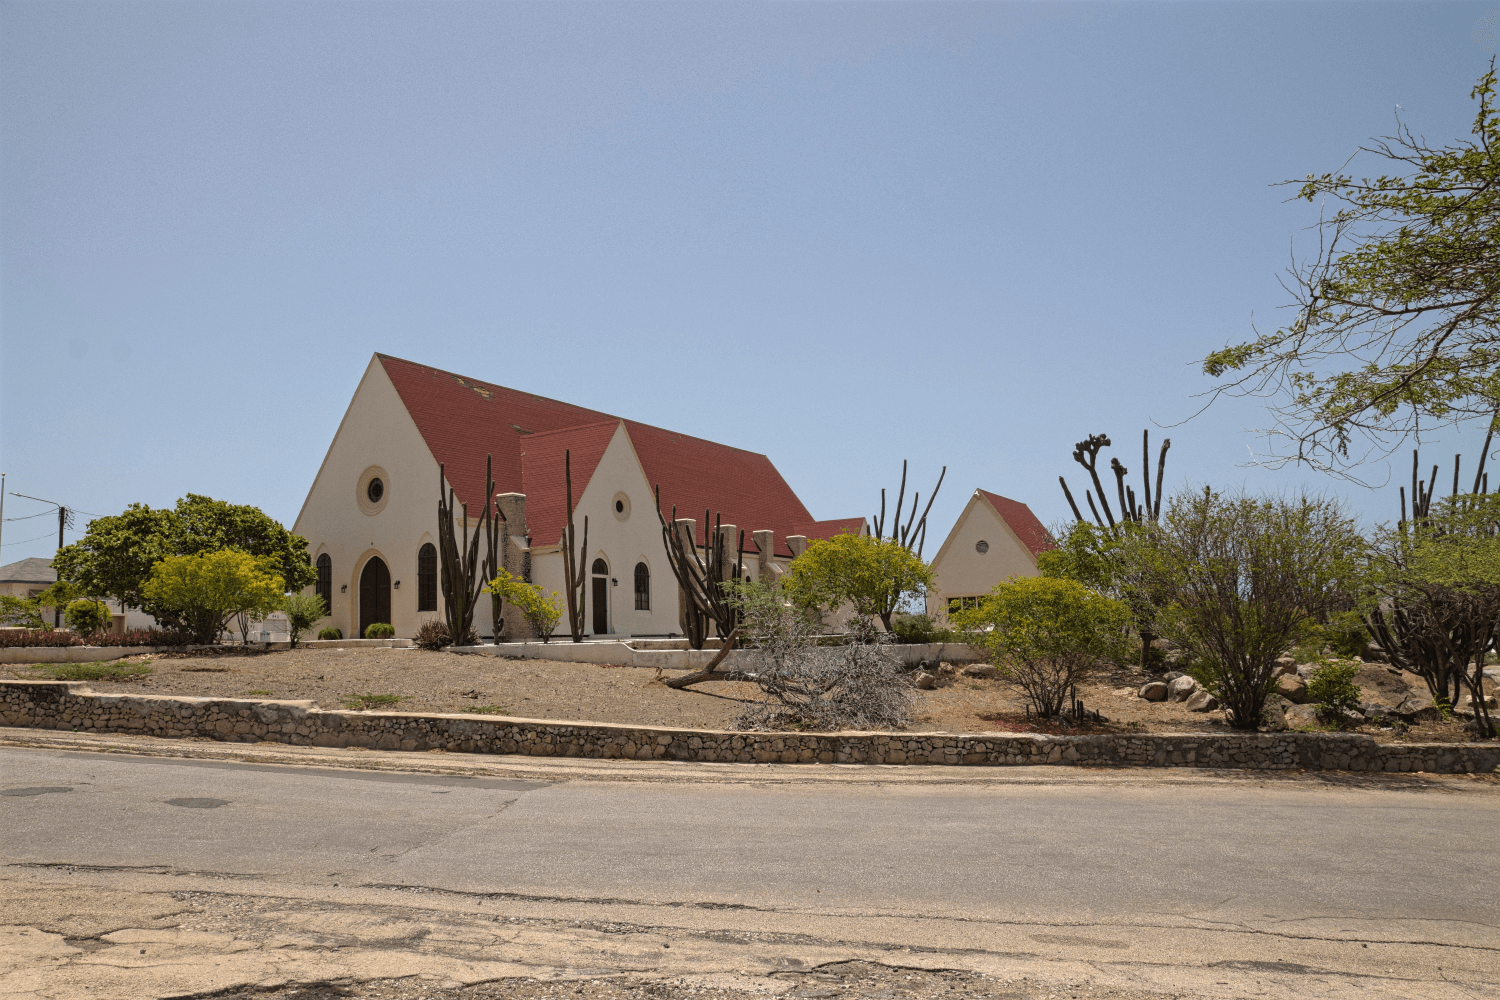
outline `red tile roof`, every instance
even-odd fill
[[[536,545],[558,544],[566,527],[567,513],[565,502],[566,465],[570,462],[574,510],[620,423],[615,420],[554,431],[526,435],[522,444],[523,492],[527,495],[526,521]],[[584,526],[582,516],[577,516],[574,523],[581,543]]]
[[[527,493],[527,523],[537,544],[555,544],[565,520],[562,459],[564,447],[572,452],[575,505],[621,418],[383,355],[377,355],[435,459],[442,464],[460,502],[482,503],[485,454],[491,454],[497,492]],[[701,520],[704,509],[746,531],[746,547],[754,552],[750,531],[768,529],[775,531],[777,554],[791,556],[784,539],[791,533],[823,538],[864,523],[862,518],[816,522],[766,456],[626,419],[625,425],[650,484],[661,487],[662,514],[669,518],[674,503],[680,516]],[[705,526],[699,523],[697,535],[701,545]]]
[[[1001,518],[1011,529],[1028,549],[1034,558],[1042,552],[1054,547],[1047,530],[1026,504],[983,490],[979,490]]]

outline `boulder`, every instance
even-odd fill
[[[964,668],[962,672],[964,676],[972,678],[995,679],[999,677],[999,672],[996,666],[989,664],[973,664]]]
[[[1279,677],[1276,686],[1276,692],[1294,704],[1304,704],[1307,700],[1307,683],[1300,677],[1294,674]]]
[[[1396,710],[1390,706],[1379,704],[1361,705],[1364,720],[1368,722],[1390,722],[1398,717]]]
[[[1284,720],[1291,729],[1308,729],[1316,727],[1319,723],[1317,706],[1309,704],[1294,704],[1284,711]]]
[[[1295,667],[1295,675],[1305,680],[1309,679],[1319,665],[1317,664],[1307,663],[1309,664],[1300,664]]]
[[[1200,689],[1192,694],[1185,703],[1184,707],[1190,712],[1208,712],[1219,708],[1219,700],[1207,691]]]
[[[1259,729],[1266,732],[1284,732],[1290,729],[1283,709],[1287,704],[1284,699],[1273,696],[1267,699],[1262,711]]]
[[[1180,677],[1185,676],[1182,671],[1170,671],[1164,675],[1163,680],[1168,683]]]
[[[926,671],[920,671],[915,674],[914,681],[917,688],[924,690],[929,690],[934,688],[937,683],[937,679],[935,675]]]
[[[1168,665],[1172,666],[1176,666],[1182,663],[1186,659],[1186,655],[1180,649],[1172,649],[1165,653],[1163,657],[1163,662]]]
[[[1153,702],[1165,701],[1168,695],[1168,685],[1160,680],[1146,683],[1139,691],[1140,698]]]
[[[938,664],[937,672],[939,676],[946,677],[953,677],[958,674],[958,670],[949,662],[943,661]]]
[[[1170,701],[1177,702],[1185,701],[1198,687],[1196,680],[1188,676],[1179,676],[1171,681],[1168,686],[1168,697]]]
[[[1367,662],[1384,663],[1388,663],[1390,660],[1389,654],[1381,647],[1373,642],[1368,642],[1361,653],[1361,659]]]
[[[1407,722],[1419,723],[1440,721],[1441,713],[1430,697],[1416,696],[1403,701],[1395,710],[1396,714]]]

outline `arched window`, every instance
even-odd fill
[[[424,543],[419,550],[417,568],[418,583],[417,592],[417,611],[437,611],[437,555],[435,547],[430,543]]]
[[[325,616],[331,613],[332,577],[332,564],[330,556],[325,553],[318,556],[316,563],[317,580],[315,586],[315,594],[323,599]]]
[[[635,609],[639,611],[650,610],[650,570],[644,562],[636,563],[634,574]]]

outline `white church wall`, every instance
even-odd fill
[[[440,611],[418,613],[417,559],[421,536],[430,530],[435,520],[439,467],[377,358],[370,361],[292,530],[308,539],[313,562],[324,552],[332,558],[332,614],[316,628],[331,624],[351,638],[358,632],[360,575],[371,558],[383,558],[391,574],[391,622],[398,637],[412,637],[421,621],[442,616]],[[379,503],[371,503],[363,489],[372,469],[380,471],[385,491]]]
[[[935,618],[946,619],[948,598],[981,596],[990,592],[996,584],[1010,578],[1039,575],[1034,556],[988,502],[977,493],[972,497],[932,563],[935,577],[926,600],[927,613]],[[981,553],[976,550],[980,542],[985,542],[988,551]]]

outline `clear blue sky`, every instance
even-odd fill
[[[976,486],[1026,501],[1049,524],[1067,513],[1055,477],[1082,485],[1072,445],[1091,431],[1112,433],[1136,479],[1141,429],[1189,417],[1209,383],[1194,359],[1277,318],[1290,242],[1316,215],[1271,183],[1338,167],[1363,139],[1390,132],[1397,104],[1415,129],[1442,143],[1466,134],[1474,113],[1467,93],[1496,48],[1492,4],[540,3],[4,2],[0,10],[0,457],[10,488],[108,515],[135,501],[164,506],[189,491],[256,506],[291,524],[371,352],[381,351],[768,454],[817,517],[871,515],[907,457],[922,491],[948,465],[929,538],[941,539]],[[1172,429],[1168,481],[1337,489],[1372,520],[1395,513],[1395,487],[1368,492],[1303,471],[1245,469],[1267,416],[1257,404],[1238,401]],[[6,523],[0,562],[52,553],[46,517]],[[1471,463],[1480,437],[1473,431],[1427,450],[1431,461],[1461,442]],[[45,509],[11,496],[7,520]]]

